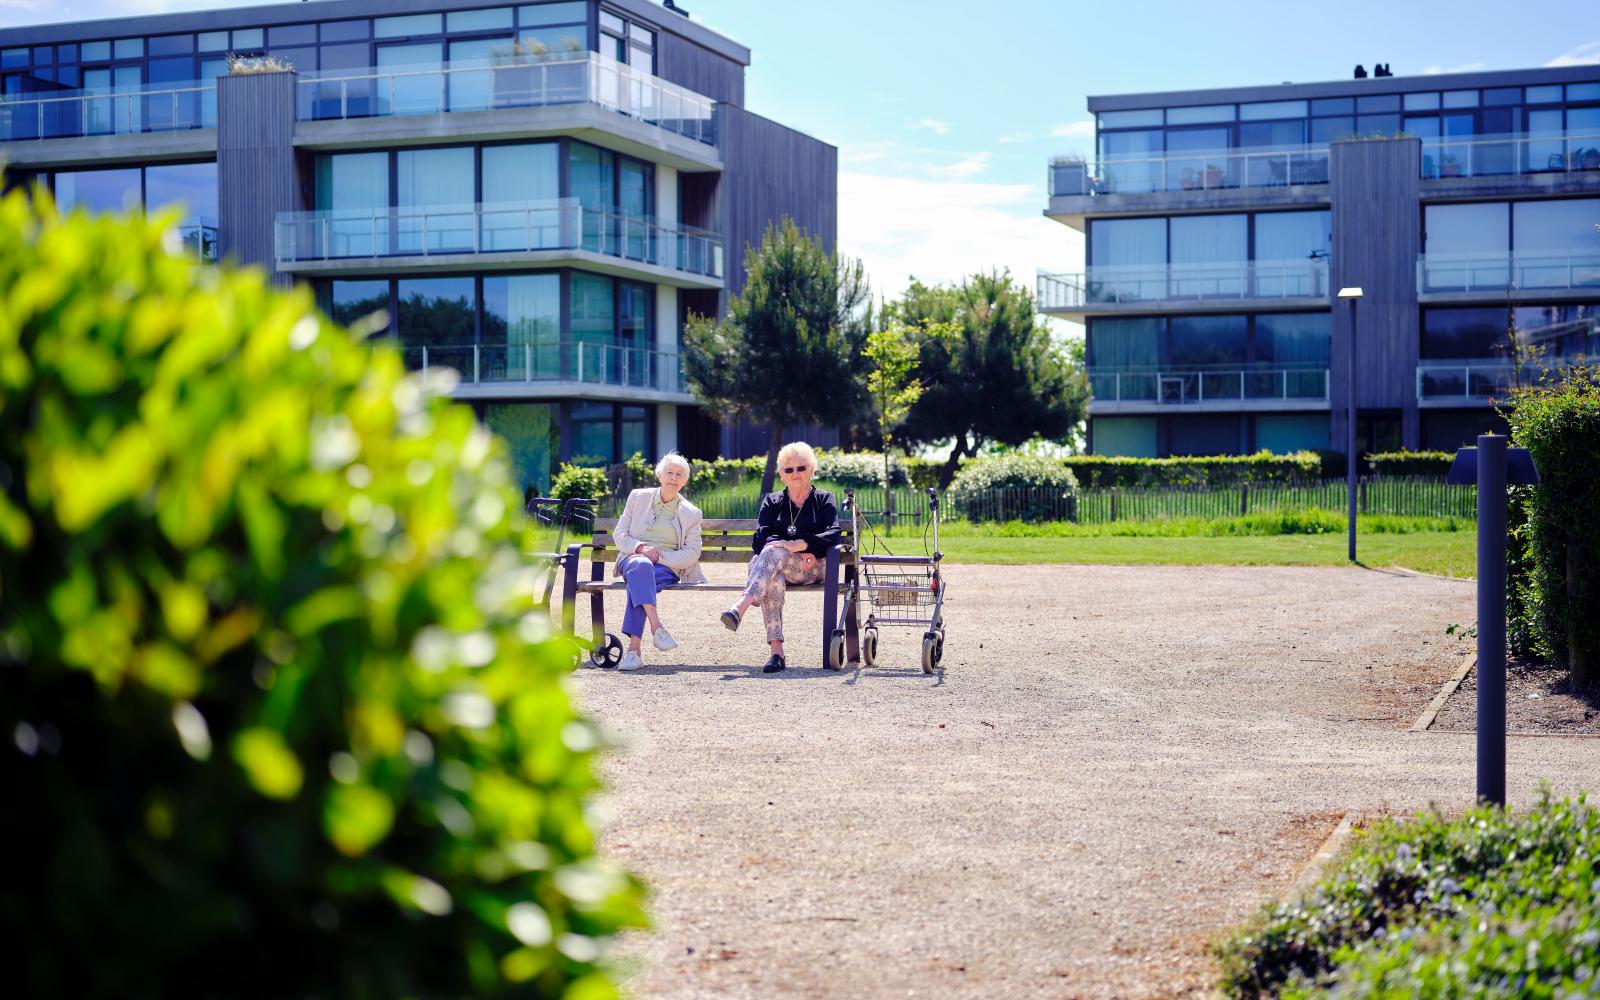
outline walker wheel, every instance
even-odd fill
[[[938,641],[932,633],[926,633],[923,639],[922,648],[922,669],[925,674],[932,674],[939,660],[939,648]]]
[[[617,666],[621,661],[623,654],[623,645],[620,640],[615,634],[607,633],[604,642],[598,645],[590,653],[591,662],[597,667],[607,668]]]
[[[941,664],[944,644],[944,636],[942,631],[938,633],[935,644],[934,661],[936,665]]]
[[[833,632],[828,649],[827,668],[834,671],[842,670],[845,660],[845,638],[842,631],[837,629]]]
[[[878,634],[876,629],[869,629],[864,632],[861,647],[862,662],[869,667],[875,664],[878,650]]]

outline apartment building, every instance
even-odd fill
[[[751,53],[673,6],[634,0],[563,0],[490,6],[479,0],[316,0],[301,2],[0,30],[0,148],[8,185],[44,183],[63,206],[105,210],[182,205],[176,241],[203,260],[230,259],[268,269],[280,283],[307,283],[333,317],[349,323],[380,310],[413,368],[451,367],[461,375],[456,394],[509,442],[524,485],[547,487],[557,463],[604,464],[672,448],[707,457],[725,451],[739,432],[704,413],[686,387],[680,362],[681,331],[689,314],[718,315],[743,283],[743,250],[784,214],[833,248],[836,232],[836,149],[744,108],[744,75]]]
[[[1037,292],[1043,312],[1085,323],[1091,380],[1090,446],[1098,454],[1160,456],[1345,448],[1348,390],[1354,380],[1358,448],[1364,452],[1404,448],[1451,449],[1503,423],[1491,404],[1516,384],[1600,349],[1600,65],[1398,78],[1381,71],[1345,81],[1090,97],[1097,128],[1095,156],[1051,161],[1046,215],[1086,235],[1086,271],[1072,274],[1040,272]],[[1346,286],[1363,289],[1356,306],[1336,294]]]

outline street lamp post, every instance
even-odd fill
[[[1350,300],[1349,363],[1347,378],[1347,430],[1348,558],[1353,564],[1357,558],[1356,530],[1357,526],[1357,484],[1356,480],[1357,458],[1356,362],[1357,308],[1364,291],[1359,287],[1342,287],[1338,293],[1338,298]]]

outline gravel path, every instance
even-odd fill
[[[813,666],[819,596],[790,598],[791,670],[771,677],[757,671],[765,656],[757,613],[733,636],[714,622],[727,594],[672,594],[663,615],[682,645],[633,675],[587,668],[578,671],[579,699],[624,742],[606,763],[604,849],[650,882],[657,929],[620,945],[638,997],[1129,997],[1202,995],[1213,980],[1205,945],[1287,886],[1344,813],[1372,814],[1469,803],[1474,781],[1471,737],[1404,733],[1463,655],[1444,627],[1473,617],[1473,584],[1399,572],[1320,568],[952,566],[943,674],[921,675],[916,632],[886,630],[879,667],[828,674]],[[1600,774],[1600,741],[1512,740],[1509,753],[1512,804],[1529,804],[1542,777],[1563,793]],[[742,581],[741,566],[709,566],[714,582]]]

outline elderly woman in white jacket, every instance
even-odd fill
[[[627,583],[627,601],[621,629],[629,644],[618,668],[625,671],[642,668],[641,643],[644,623],[649,622],[655,648],[664,652],[678,645],[661,623],[657,607],[658,590],[666,585],[704,583],[706,579],[698,564],[702,548],[701,511],[681,494],[692,473],[687,459],[676,453],[668,453],[656,465],[659,487],[636,489],[630,494],[612,534],[619,554],[614,572]]]

